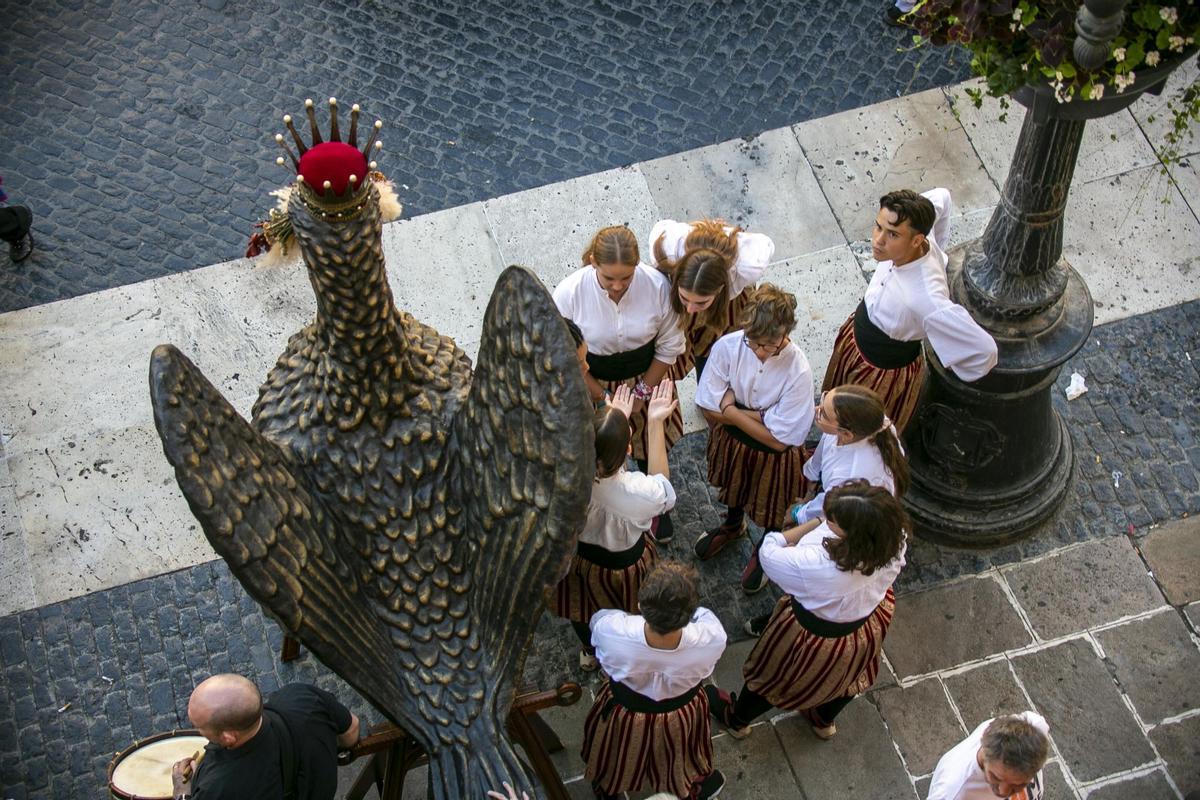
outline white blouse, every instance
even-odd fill
[[[668,479],[661,475],[649,475],[639,472],[630,472],[623,468],[615,474],[594,482],[584,527],[579,537],[580,542],[600,546],[612,552],[621,552],[632,547],[645,531],[649,530],[654,518],[672,509],[676,502],[676,493]]]
[[[593,266],[585,266],[563,280],[553,291],[554,302],[563,316],[574,321],[581,329],[589,351],[598,355],[610,355],[634,350],[655,339],[655,359],[672,365],[685,349],[685,337],[670,303],[670,282],[661,272],[639,262],[629,287],[619,303],[614,303],[599,283]]]
[[[786,445],[802,445],[811,427],[815,412],[812,371],[806,355],[792,342],[779,353],[762,363],[743,341],[744,331],[736,331],[720,338],[712,347],[696,393],[697,406],[719,413],[721,399],[731,387],[738,403],[762,413],[763,424],[775,439]]]
[[[597,660],[611,679],[656,702],[680,696],[711,675],[726,645],[726,634],[719,620],[709,609],[698,607],[690,622],[684,627],[680,643],[673,651],[651,647],[646,641],[644,629],[645,617],[614,609],[604,609],[596,612],[591,619],[592,640]]]
[[[822,545],[823,539],[837,537],[824,522],[819,527],[802,537],[796,545],[788,546],[782,532],[770,532],[765,537],[759,552],[760,563],[767,577],[798,601],[807,610],[823,620],[842,623],[857,621],[867,617],[881,601],[905,564],[906,543],[901,546],[900,553],[886,565],[877,568],[869,577],[856,570],[841,571]]]
[[[890,471],[885,465],[879,450],[869,438],[846,444],[838,444],[836,435],[824,433],[811,457],[804,464],[803,473],[810,481],[821,482],[822,490],[811,500],[796,510],[795,519],[799,525],[822,516],[824,498],[827,491],[853,479],[866,479],[871,485],[882,487],[893,493],[895,489],[894,479]],[[894,426],[891,431],[895,437]]]
[[[937,214],[934,226],[928,238],[930,252],[913,262],[897,267],[890,261],[879,262],[865,294],[864,300],[869,320],[891,338],[900,341],[917,341],[927,338],[943,364],[964,381],[974,381],[986,375],[997,363],[997,346],[991,335],[975,322],[966,309],[950,301],[946,273],[947,257],[941,248],[949,234],[949,220],[953,208],[949,190],[938,188],[922,194],[933,203]]]
[[[737,256],[731,272],[731,298],[737,296],[747,288],[756,284],[762,277],[774,254],[775,246],[772,240],[764,234],[741,231],[737,234]],[[661,220],[654,225],[650,234],[650,254],[655,253],[655,246],[661,235],[664,254],[672,261],[676,261],[684,255],[686,238],[694,228],[691,224],[672,220]],[[727,225],[725,229],[727,234],[734,229]]]

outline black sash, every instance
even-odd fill
[[[577,555],[583,559],[606,569],[613,570],[622,570],[636,564],[642,557],[645,547],[645,538],[644,534],[637,539],[636,543],[625,551],[613,552],[598,545],[581,542],[577,542]]]
[[[678,696],[660,701],[656,701],[643,695],[616,681],[610,681],[612,697],[602,710],[602,717],[607,720],[616,704],[634,713],[666,713],[685,707],[698,693],[700,689],[699,684]]]
[[[797,621],[806,631],[821,638],[840,638],[848,635],[859,629],[870,619],[871,614],[859,620],[850,622],[834,622],[822,619],[810,612],[797,600],[793,596],[791,600],[792,610]]]
[[[857,307],[854,316],[854,336],[859,350],[868,362],[879,369],[897,369],[909,365],[921,355],[921,340],[909,342],[892,339],[869,319],[864,299]]]
[[[642,346],[630,351],[605,355],[599,355],[589,352],[587,358],[590,373],[599,381],[619,381],[643,375],[649,368],[654,360],[656,340],[652,339]]]
[[[759,441],[749,434],[735,425],[725,424],[724,428],[728,435],[750,448],[757,451],[774,455],[779,455],[787,451],[777,450]],[[742,410],[749,410],[748,407],[735,401],[735,406]]]

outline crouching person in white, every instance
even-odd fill
[[[1019,714],[999,717],[981,723],[971,734],[942,757],[932,776],[927,800],[988,800],[997,797],[1013,800],[1043,800],[1043,767],[1049,752],[1048,726],[1044,718],[1032,711]]]

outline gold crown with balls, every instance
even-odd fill
[[[390,182],[377,169],[377,163],[369,157],[383,148],[378,136],[383,124],[379,119],[374,122],[365,146],[358,150],[358,128],[360,107],[356,104],[351,107],[349,133],[343,142],[339,124],[337,99],[332,96],[329,100],[330,124],[328,139],[323,138],[317,122],[313,100],[305,99],[305,112],[309,122],[311,143],[307,145],[296,129],[291,115],[283,115],[283,121],[295,144],[297,155],[288,144],[282,134],[275,134],[274,139],[287,155],[276,157],[276,164],[287,167],[289,160],[295,175],[294,185],[274,193],[280,201],[266,219],[254,225],[258,230],[251,238],[246,254],[250,257],[269,251],[275,261],[293,250],[291,225],[287,215],[287,204],[292,196],[298,197],[312,213],[330,221],[357,217],[370,196],[365,187],[374,182],[379,192],[381,217],[386,221],[400,216],[401,208]]]

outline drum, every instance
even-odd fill
[[[119,800],[171,800],[173,793],[171,770],[176,762],[204,750],[209,741],[194,730],[175,730],[170,732],[153,735],[130,746],[116,755],[108,767],[108,780],[110,796]]]

